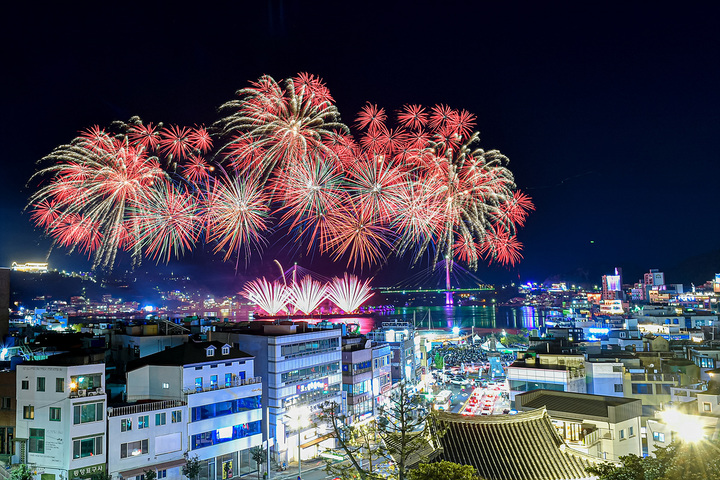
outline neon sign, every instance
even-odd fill
[[[297,385],[297,394],[307,393],[308,392],[321,389],[326,390],[328,389],[328,382],[327,377],[326,379],[309,382],[301,385]]]

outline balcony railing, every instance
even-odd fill
[[[262,384],[262,378],[258,376],[259,377],[252,377],[244,379],[236,378],[229,382],[220,383],[200,386],[196,386],[193,388],[187,388],[182,393],[187,394],[199,393],[241,386],[257,384]]]
[[[188,403],[178,400],[168,400],[164,401],[161,401],[114,408],[108,408],[108,416],[111,417],[142,413],[185,406]]]

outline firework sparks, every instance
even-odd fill
[[[279,313],[287,310],[287,305],[291,298],[291,292],[286,286],[279,282],[270,283],[264,278],[248,282],[241,294],[251,301],[257,304],[257,306],[269,315],[273,316]]]
[[[325,299],[326,293],[326,286],[308,276],[306,276],[298,282],[292,284],[290,288],[291,294],[290,301],[296,310],[306,314],[310,314],[317,309],[321,302]]]
[[[347,313],[355,312],[361,305],[373,295],[369,286],[370,279],[363,282],[353,275],[345,273],[342,278],[336,277],[328,284],[328,298],[343,311]]]

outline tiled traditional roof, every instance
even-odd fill
[[[437,418],[439,426],[446,431],[439,441],[442,447],[435,460],[445,460],[475,467],[480,477],[489,480],[558,480],[595,478],[585,471],[586,467],[601,460],[570,450],[558,435],[544,408],[513,415],[470,416],[448,413],[438,413]]]

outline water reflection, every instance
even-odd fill
[[[559,312],[552,310],[530,306],[512,307],[474,306],[438,306],[436,307],[401,307],[391,313],[367,317],[348,318],[341,320],[346,323],[359,323],[361,333],[366,333],[372,329],[376,323],[395,320],[413,323],[419,328],[451,329],[456,326],[462,328],[495,329],[493,330],[509,329],[514,330],[539,328],[544,326],[547,318],[557,316]]]

